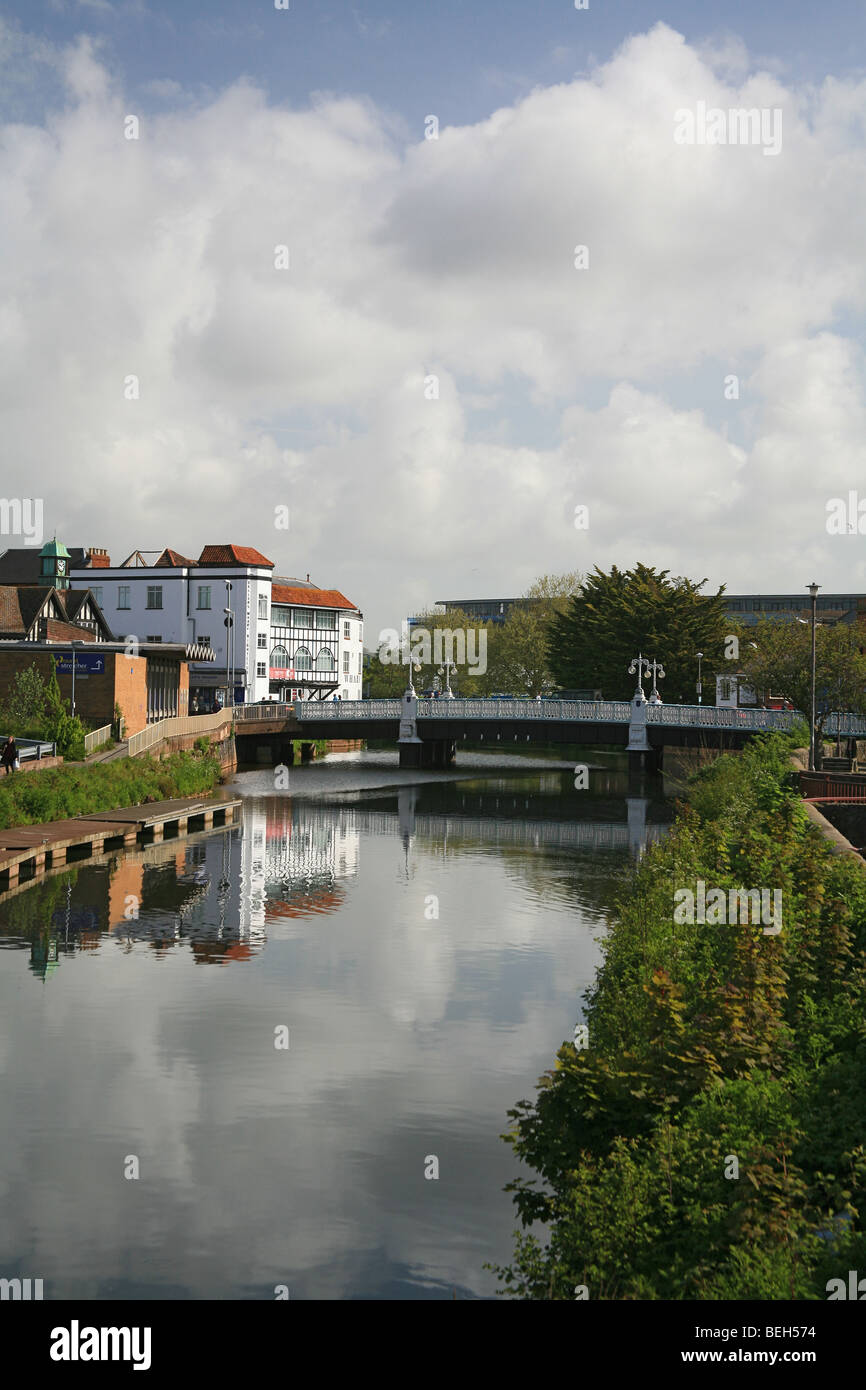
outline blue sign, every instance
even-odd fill
[[[100,675],[105,673],[105,655],[101,653],[92,653],[75,651],[75,674],[96,674]],[[72,652],[60,653],[56,658],[56,668],[59,674],[72,674]]]

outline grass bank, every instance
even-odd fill
[[[0,777],[0,828],[18,825],[44,823],[74,816],[210,792],[219,783],[220,763],[207,747],[196,751],[175,753],[161,760],[145,756],[133,759],[126,758],[95,765],[69,764],[27,775],[15,774]]]
[[[554,1068],[541,1078],[536,1099],[515,1106],[507,1140],[537,1176],[509,1184],[521,1222],[511,1265],[498,1269],[501,1293],[535,1299],[653,1299],[826,1299],[850,1269],[866,1269],[866,868],[852,856],[835,856],[805,814],[788,761],[791,742],[775,735],[714,763],[694,777],[669,837],[649,850],[620,897],[597,979],[583,1010],[586,1033],[560,1047]],[[772,935],[761,922],[674,921],[683,890],[697,891],[697,882],[724,890],[762,888],[781,891],[781,932]],[[543,1222],[545,1235],[527,1228]]]

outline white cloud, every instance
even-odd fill
[[[438,142],[400,135],[392,118],[360,100],[321,93],[302,111],[275,106],[248,80],[195,100],[162,84],[157,115],[127,97],[92,40],[30,61],[57,63],[67,101],[42,127],[7,126],[0,151],[0,395],[5,409],[6,492],[29,494],[39,478],[49,524],[71,544],[107,544],[117,554],[168,543],[185,552],[221,539],[260,546],[284,570],[351,593],[377,631],[447,590],[515,591],[541,571],[643,560],[740,588],[797,588],[805,560],[832,587],[855,588],[866,576],[853,551],[821,530],[823,498],[856,486],[863,439],[863,373],[850,326],[863,307],[865,84],[836,81],[802,92],[747,66],[741,44],[726,41],[699,53],[661,24],[583,78],[539,90],[472,127],[443,127]],[[724,108],[757,105],[783,109],[783,153],[768,159],[759,148],[675,145],[674,112],[700,100]],[[693,394],[696,378],[718,373],[717,405]],[[291,503],[293,532],[273,532],[273,506]],[[142,381],[139,401],[123,400],[123,378],[134,372]],[[574,532],[574,503],[590,505],[590,531]],[[741,375],[740,400],[723,400],[726,373]],[[467,412],[487,395],[498,409],[476,423]],[[132,111],[141,121],[139,140],[124,139],[124,117]],[[590,269],[573,268],[575,244],[590,246]],[[425,400],[424,376],[440,376],[440,399]],[[274,246],[289,246],[290,270],[274,269]]]

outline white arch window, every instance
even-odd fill
[[[312,669],[312,661],[310,651],[305,647],[299,647],[296,651],[294,662],[294,669],[297,671],[308,671]]]
[[[336,670],[336,666],[333,654],[328,648],[323,648],[318,653],[316,659],[316,667],[317,671],[332,672]]]
[[[285,669],[289,666],[288,654],[287,650],[284,646],[278,645],[273,648],[270,657],[270,666],[274,668]]]

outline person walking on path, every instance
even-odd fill
[[[0,756],[7,775],[13,770],[18,761],[18,751],[15,742],[14,736],[10,736],[3,746]]]

